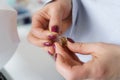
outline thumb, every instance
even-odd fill
[[[54,43],[55,45],[55,52],[60,54],[64,57],[69,58],[67,59],[71,59],[71,55],[69,55],[68,51],[67,53],[64,47],[63,49],[62,45],[61,47],[59,43]]]
[[[82,66],[82,64],[71,59],[68,59],[62,55],[57,53],[56,62],[56,67],[58,72],[63,75],[63,76],[67,74],[72,73],[72,67],[78,65]]]
[[[89,54],[93,54],[94,53],[96,49],[96,45],[91,43],[72,43],[68,41],[67,42],[67,47],[72,51],[76,53],[79,53],[87,55]]]
[[[62,14],[58,11],[59,12],[55,11],[52,11],[50,19],[49,28],[50,31],[53,32],[60,33],[60,29],[61,31],[60,27],[62,26]]]
[[[57,70],[61,73],[63,73],[63,71],[68,70],[69,66],[69,65],[65,59],[61,54],[57,53],[56,56],[57,54],[56,61],[56,66]]]

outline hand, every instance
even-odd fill
[[[48,4],[41,10],[40,10],[33,15],[32,22],[32,27],[30,32],[28,36],[28,40],[35,45],[40,46],[38,47],[42,47],[48,51],[52,53],[54,53],[54,51],[53,44],[58,35],[59,35],[63,33],[68,29],[71,24],[72,20],[72,16],[71,13],[72,15],[71,8],[72,10],[71,0],[54,0],[54,1]]]
[[[71,52],[68,52],[57,43],[55,43],[56,47],[56,63],[56,67],[59,73],[67,80],[120,80],[120,46],[118,45],[109,44],[105,43],[72,43],[68,41],[67,46],[70,51],[71,49]],[[74,54],[75,57],[75,53],[80,53],[84,55],[88,55],[88,54],[92,55],[93,59],[90,61],[86,63],[81,62],[81,61],[74,58],[72,57],[74,56],[69,54]]]

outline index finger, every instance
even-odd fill
[[[45,17],[47,16],[42,13],[44,12],[38,12],[33,16],[32,21],[32,26],[31,33],[36,37],[40,39],[50,39],[52,36],[52,38],[56,38],[57,34],[53,32],[50,32],[48,28],[49,21],[47,17]]]
[[[36,28],[40,28],[43,29],[48,28],[48,25],[49,21],[46,17],[46,15],[45,17],[41,11],[39,11],[33,15],[32,20],[32,27]]]

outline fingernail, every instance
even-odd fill
[[[53,32],[59,33],[59,27],[57,26],[53,26],[51,30]]]
[[[57,56],[57,52],[54,56],[56,62]]]
[[[43,44],[45,45],[43,46],[52,46],[52,43],[47,42]]]
[[[51,35],[47,37],[51,40],[55,40],[56,38],[56,36],[52,35],[51,37]]]
[[[54,55],[49,51],[48,51],[49,55]]]
[[[76,43],[70,38],[67,38],[68,41],[72,43]]]

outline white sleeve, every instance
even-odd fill
[[[78,7],[78,0],[72,0],[72,6],[73,4],[72,13],[72,25],[74,28],[77,18],[79,5]]]
[[[76,26],[78,14],[78,10],[79,6],[78,7],[79,1],[80,0],[72,0],[72,25],[71,26],[65,34],[67,37],[74,38],[72,36],[74,33],[74,29]]]
[[[43,6],[53,1],[54,0],[42,0],[43,4]]]

